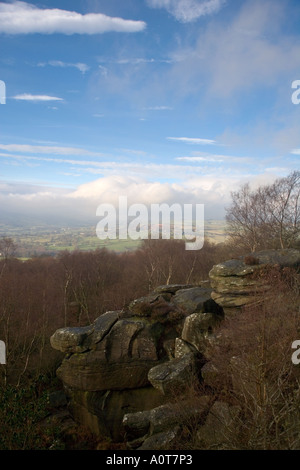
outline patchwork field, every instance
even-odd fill
[[[11,237],[17,246],[16,256],[26,259],[35,256],[48,255],[53,256],[60,252],[65,250],[72,251],[77,250],[86,251],[105,248],[118,252],[131,251],[139,247],[141,240],[133,240],[129,238],[125,240],[112,240],[108,239],[104,240],[100,240],[97,236],[95,227],[65,227],[33,226],[29,228],[18,227],[14,227],[7,225],[0,225],[0,237]],[[211,241],[217,243],[223,242],[226,238],[225,225],[225,221],[215,220],[209,220],[205,222],[205,235]]]

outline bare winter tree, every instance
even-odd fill
[[[231,194],[232,198],[232,204],[227,210],[226,220],[228,225],[228,229],[231,242],[238,248],[254,252],[258,249],[273,248],[285,248],[294,246],[299,243],[300,235],[300,171],[295,171],[286,177],[277,179],[273,184],[259,187],[257,190],[251,190],[249,183],[242,186],[238,191]]]
[[[0,254],[1,258],[6,260],[8,258],[13,256],[17,248],[16,244],[14,242],[11,238],[7,237],[4,237],[0,239]]]
[[[230,240],[236,248],[240,248],[254,252],[257,248],[261,247],[262,243],[260,225],[259,207],[258,200],[260,195],[250,189],[250,185],[247,183],[240,188],[239,191],[231,193],[232,200],[232,204],[227,210],[226,219]]]
[[[7,260],[12,257],[13,257],[17,248],[17,246],[11,238],[7,237],[4,237],[0,238],[0,280],[2,276],[7,264]]]
[[[266,188],[266,198],[267,202],[265,215],[269,217],[269,222],[272,229],[279,239],[281,248],[289,247],[295,244],[299,238],[300,230],[300,171],[294,171],[287,177],[276,180],[274,184]]]

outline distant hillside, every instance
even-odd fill
[[[6,236],[12,238],[17,246],[17,250],[16,255],[21,258],[28,258],[34,256],[47,254],[52,256],[64,250],[72,251],[77,250],[86,251],[93,250],[104,247],[117,252],[133,251],[140,246],[141,240],[132,240],[129,238],[126,240],[100,240],[96,234],[96,225],[79,226],[77,225],[54,225],[37,223],[32,217],[32,220],[26,220],[25,225],[22,220],[16,220],[11,223],[4,223],[1,219],[0,230],[0,237]],[[225,229],[225,223],[221,220],[207,220],[205,223],[205,234],[208,239],[216,244],[224,241],[226,236]]]

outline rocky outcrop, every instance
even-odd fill
[[[122,439],[124,431],[122,425],[124,413],[146,411],[166,403],[172,394],[179,394],[189,384],[191,376],[199,380],[199,372],[203,363],[206,337],[211,333],[211,326],[217,323],[222,316],[222,310],[211,298],[212,291],[207,282],[202,286],[187,286],[181,285],[161,286],[149,295],[133,301],[123,311],[109,311],[97,318],[91,325],[81,328],[63,328],[56,331],[50,340],[52,347],[65,353],[66,355],[57,371],[57,375],[63,382],[73,416],[82,423],[88,425],[96,434],[103,434],[114,439]],[[197,324],[200,328],[196,335],[193,327]]]
[[[114,440],[126,440],[130,449],[162,449],[176,440],[182,431],[183,411],[186,420],[197,418],[198,442],[209,448],[217,442],[222,448],[224,444],[224,434],[234,423],[239,410],[223,402],[211,403],[211,399],[204,395],[201,402],[184,401],[187,390],[204,382],[205,386],[214,388],[219,372],[209,357],[211,343],[223,340],[214,331],[227,314],[240,311],[243,306],[258,302],[267,295],[270,286],[268,282],[263,282],[261,274],[268,266],[289,267],[300,267],[300,252],[296,250],[269,250],[226,261],[213,267],[209,274],[210,279],[197,286],[176,284],[156,287],[155,291],[144,297],[134,300],[123,310],[105,312],[90,325],[80,328],[64,328],[57,330],[51,338],[52,347],[66,354],[57,372],[58,377],[62,380],[68,401],[69,410],[76,421],[86,425],[95,433],[109,437]],[[219,423],[219,432],[214,432]]]
[[[272,266],[296,268],[300,267],[300,254],[299,250],[287,249],[285,250],[268,250],[250,254],[234,259],[229,260],[214,266],[209,274],[212,289],[213,287],[212,297],[219,306],[223,307],[225,314],[230,314],[233,312],[238,312],[243,306],[258,302],[266,295],[271,286],[270,282],[264,282],[259,274],[265,269]]]
[[[171,446],[180,435],[182,425],[188,422],[198,423],[205,422],[205,418],[212,402],[212,398],[205,395],[198,398],[197,403],[192,404],[187,400],[181,400],[170,402],[148,411],[128,414],[124,414],[123,423],[127,440],[129,444],[129,448],[143,450],[161,450],[166,448],[166,445]]]
[[[170,361],[165,362],[150,369],[148,374],[148,378],[151,384],[164,395],[169,396],[173,394],[178,394],[184,390],[188,384],[192,385],[193,382],[200,370],[201,359],[197,355],[192,352],[189,352],[181,357]]]

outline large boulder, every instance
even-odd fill
[[[66,354],[57,372],[57,376],[62,380],[68,399],[70,409],[76,420],[86,425],[97,434],[107,435],[115,439],[122,438],[122,419],[125,411],[132,412],[147,410],[164,403],[166,398],[149,382],[148,373],[153,367],[169,361],[174,351],[176,337],[180,335],[186,314],[184,310],[166,300],[176,292],[179,286],[173,286],[170,292],[165,292],[166,288],[162,288],[160,293],[156,292],[132,302],[121,311],[112,311],[104,313],[90,325],[79,328],[61,328],[54,333],[50,340],[52,347]]]
[[[284,250],[267,250],[249,254],[235,259],[228,260],[213,267],[209,274],[210,279],[213,290],[211,294],[212,299],[223,308],[226,315],[232,311],[237,311],[242,307],[262,300],[271,287],[271,283],[263,280],[263,277],[259,275],[268,267],[276,266],[280,268],[288,267],[298,269],[300,265],[300,250],[286,249]]]
[[[78,345],[74,346],[74,335],[71,335],[72,343],[68,348],[66,339],[70,337],[70,332],[65,330],[56,332],[52,341],[52,345],[62,349],[62,345],[65,350],[74,352],[66,356],[57,372],[58,377],[68,386],[82,390],[90,391],[113,390],[119,390],[143,387],[149,384],[147,376],[149,370],[164,359],[163,351],[159,356],[159,348],[164,328],[158,323],[149,323],[144,319],[139,320],[127,318],[116,321],[102,338],[93,343],[89,340],[89,348],[84,347],[81,351],[77,351]],[[80,334],[76,330],[76,337],[81,338]],[[62,341],[57,341],[58,336]]]
[[[88,392],[67,387],[65,388],[69,403],[69,409],[75,420],[88,428],[96,435],[101,435],[116,441],[122,441],[128,438],[127,431],[122,424],[125,412],[133,415],[147,413],[151,410],[159,406],[166,401],[159,391],[150,386],[141,388],[115,391],[94,391]],[[142,432],[143,423],[140,424],[141,429],[135,432]]]
[[[181,393],[188,387],[193,385],[197,379],[197,375],[200,368],[200,360],[196,355],[190,352],[181,357],[161,364],[154,367],[148,372],[148,378],[154,388],[158,389],[162,394],[167,396],[176,393]]]
[[[97,434],[106,435],[116,440],[123,438],[122,420],[125,413],[142,413],[164,404],[170,396],[183,394],[187,387],[192,386],[200,380],[200,371],[204,362],[202,342],[220,319],[221,309],[211,297],[212,290],[208,281],[197,286],[181,285],[161,286],[148,295],[132,301],[121,311],[109,311],[100,316],[90,325],[78,328],[61,328],[54,333],[50,340],[53,348],[66,354],[57,372],[57,376],[62,380],[68,401],[68,405],[74,418],[88,427]],[[145,416],[136,415],[144,419],[136,425],[140,433],[146,429]]]
[[[195,400],[185,399],[179,396],[171,401],[147,411],[134,413],[125,413],[123,420],[123,424],[129,448],[137,448],[141,450],[149,449],[154,450],[168,448],[172,442],[174,438],[178,436],[184,427],[203,423],[211,404],[211,397],[204,395]],[[169,441],[164,438],[168,436],[173,438]]]
[[[221,310],[211,297],[212,289],[209,285],[205,285],[186,289],[177,290],[175,294],[172,299],[172,303],[184,310],[185,314],[189,314],[197,312],[218,312]]]
[[[93,324],[85,327],[68,327],[59,329],[51,336],[50,341],[51,345],[53,348],[65,353],[82,353],[89,350],[94,345],[101,341],[117,321],[120,315],[121,311],[110,311],[105,313],[95,320]]]
[[[186,317],[184,324],[181,338],[186,342],[194,346],[199,353],[205,354],[207,347],[209,343],[208,338],[212,333],[215,327],[219,325],[223,318],[223,315],[219,315],[212,313],[194,313]]]

